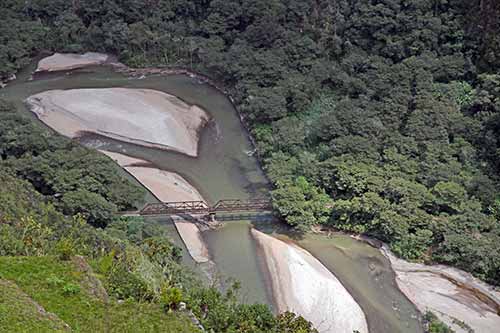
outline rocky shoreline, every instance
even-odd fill
[[[399,258],[390,250],[388,245],[378,240],[361,235],[350,235],[355,239],[366,243],[378,249],[389,261],[396,276],[396,283],[401,291],[417,308],[423,314],[430,311],[437,315],[439,319],[445,323],[458,333],[482,332],[487,333],[495,333],[495,328],[500,326],[500,290],[474,277],[469,273],[456,268],[444,265],[427,265],[419,263],[412,263]]]
[[[494,288],[474,277],[469,273],[450,267],[442,265],[427,265],[416,263],[411,263],[398,258],[389,250],[388,246],[384,244],[379,250],[390,260],[392,267],[396,274],[396,281],[399,288],[422,313],[430,311],[436,314],[440,319],[457,332],[469,333],[472,328],[475,332],[494,333],[500,326],[500,292]]]

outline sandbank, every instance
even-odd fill
[[[176,97],[163,92],[149,89],[106,88],[102,89],[87,89],[53,90],[44,92],[31,96],[26,100],[32,111],[41,121],[61,134],[71,138],[79,137],[86,132],[94,133],[112,138],[145,146],[177,151],[195,157],[198,149],[199,132],[209,119],[208,114],[198,106],[188,104]]]
[[[90,52],[84,54],[64,53],[56,53],[51,56],[44,58],[38,62],[36,72],[48,72],[70,70],[95,65],[100,65],[108,61],[110,57],[106,54]]]
[[[118,153],[101,150],[99,151],[112,159],[123,168],[145,187],[159,200],[163,202],[190,201],[204,201],[202,195],[186,180],[181,176],[176,173],[163,170],[154,167],[150,162]]]
[[[177,230],[180,236],[183,240],[186,245],[190,254],[194,261],[198,263],[202,263],[209,262],[210,260],[209,252],[203,239],[200,230],[196,224],[184,219],[180,217],[173,217],[174,222]]]
[[[252,228],[252,234],[264,256],[266,264],[270,274],[274,300],[278,310],[281,312],[289,310],[301,315],[308,320],[321,332],[351,333],[356,330],[362,333],[368,333],[368,328],[366,318],[361,308],[334,275],[307,251],[295,245],[286,243]]]

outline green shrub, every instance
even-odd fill
[[[62,291],[63,289],[63,294],[68,295],[74,295],[80,292],[81,289],[79,285],[70,283],[68,283],[64,285]]]
[[[112,221],[113,217],[117,210],[117,206],[107,201],[101,195],[84,190],[78,190],[76,191],[68,192],[63,196],[61,204],[63,212],[68,215],[82,214],[86,221],[94,226],[104,228]]]
[[[16,228],[13,226],[0,223],[0,256],[10,256],[21,255],[25,253],[24,244],[18,237]]]
[[[180,288],[174,287],[164,286],[161,291],[160,299],[160,303],[161,303],[163,307],[167,312],[173,310],[177,309],[179,304],[182,300],[183,298],[183,294]]]
[[[64,280],[53,274],[46,279],[47,284],[50,286],[59,286],[63,284],[64,282]]]
[[[145,281],[133,273],[129,271],[123,262],[112,266],[112,267],[107,277],[106,283],[108,292],[120,299],[134,298],[136,300],[151,300],[153,297],[153,293],[149,288]]]
[[[286,311],[288,312],[281,313],[277,318],[277,322],[278,332],[289,333],[317,333],[318,331],[312,327],[312,323],[304,319],[303,317],[295,315],[294,313]]]
[[[500,198],[497,198],[489,207],[488,209],[491,214],[496,218],[494,219],[500,220]]]
[[[98,268],[100,273],[106,275],[108,275],[112,267],[115,254],[115,250],[112,250],[107,254],[100,258],[98,262]]]
[[[55,249],[56,253],[59,258],[60,259],[65,261],[71,259],[72,256],[75,255],[76,250],[75,249],[73,240],[72,240],[68,238],[63,238],[57,242]]]
[[[456,332],[447,326],[447,325],[440,321],[438,317],[433,313],[429,311],[427,311],[424,316],[424,320],[426,323],[427,328],[427,332],[432,333],[453,333]]]

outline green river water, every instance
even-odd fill
[[[0,97],[15,102],[22,112],[28,112],[22,101],[32,94],[53,89],[124,87],[131,88],[150,88],[173,94],[190,103],[199,105],[209,112],[215,120],[202,132],[199,158],[188,157],[181,154],[142,147],[96,136],[87,136],[80,141],[88,146],[119,152],[151,161],[160,168],[179,173],[194,185],[208,201],[214,202],[220,199],[241,198],[267,195],[268,184],[254,157],[247,153],[253,149],[235,110],[228,98],[215,89],[187,76],[178,75],[166,76],[149,76],[143,79],[132,79],[104,67],[94,68],[66,73],[45,75],[31,81],[27,80],[35,65],[31,65],[4,89],[0,90]],[[250,234],[250,228],[254,227],[280,238],[292,240],[310,252],[340,279],[365,312],[371,333],[422,332],[417,310],[397,288],[389,263],[377,250],[366,244],[355,240],[345,235],[336,235],[329,237],[322,235],[307,235],[300,239],[294,238],[282,223],[267,221],[256,222],[244,221],[231,221],[221,229],[203,232],[203,237],[207,244],[218,272],[223,277],[232,277],[242,282],[242,300],[246,302],[262,302],[272,305],[271,290],[261,256]],[[182,247],[185,255],[183,260],[203,277],[204,267],[196,264],[190,258],[172,224],[165,221],[176,243]],[[150,195],[147,200],[155,200]]]

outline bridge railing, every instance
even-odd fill
[[[167,215],[185,213],[193,214],[200,213],[204,213],[209,211],[209,205],[203,201],[184,201],[182,202],[172,202],[152,203],[148,204],[143,208],[139,212],[140,215]]]
[[[210,209],[215,212],[222,211],[230,212],[233,211],[258,211],[271,210],[272,206],[270,201],[266,199],[261,199],[243,200],[234,199],[230,200],[220,200]]]
[[[247,200],[233,199],[219,200],[215,205],[211,206],[203,201],[193,201],[171,202],[153,203],[147,204],[144,208],[139,211],[139,215],[163,215],[186,214],[209,214],[219,212],[245,212],[254,211],[258,212],[263,211],[269,211],[273,209],[270,201],[266,199],[253,199]]]

